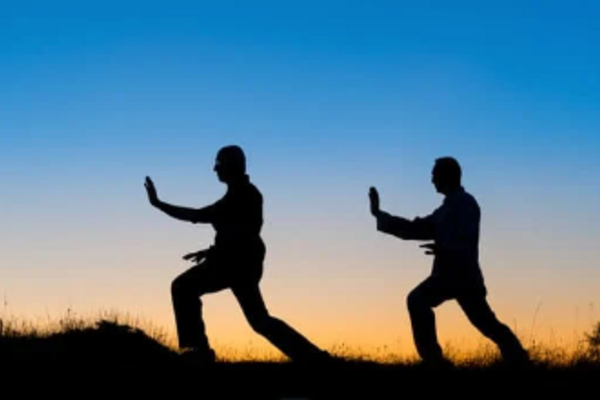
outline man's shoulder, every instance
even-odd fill
[[[470,207],[479,207],[478,202],[475,196],[467,190],[461,189],[460,191],[453,193],[450,197],[446,199],[445,204],[451,207],[457,207],[457,206],[461,207],[465,206]]]
[[[459,204],[463,207],[467,207],[468,209],[475,210],[479,210],[480,208],[479,204],[475,196],[471,193],[467,191],[463,191],[463,192],[459,198]]]
[[[261,191],[258,186],[254,183],[250,181],[249,181],[247,185],[247,195],[251,197],[257,198],[262,200],[263,196]]]
[[[248,181],[247,186],[249,189],[258,193],[261,193],[261,191],[256,183],[252,181]]]
[[[462,197],[469,201],[472,201],[477,202],[475,195],[469,191],[465,190],[463,190],[462,195]]]

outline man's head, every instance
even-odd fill
[[[246,158],[243,149],[236,145],[230,145],[223,147],[218,151],[215,162],[214,169],[220,181],[228,183],[245,175],[246,171]]]
[[[446,157],[441,157],[436,159],[432,172],[432,182],[439,193],[446,194],[461,186],[462,171],[460,165],[456,159],[447,155]]]

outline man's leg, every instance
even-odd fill
[[[442,349],[438,341],[434,309],[445,301],[452,298],[450,289],[435,278],[429,277],[411,291],[407,297],[407,305],[412,326],[413,338],[418,354],[424,362],[445,362]]]
[[[519,340],[512,330],[498,319],[488,303],[485,294],[466,294],[458,297],[457,300],[459,304],[472,324],[485,336],[495,343],[498,347],[504,359],[510,362],[521,364],[528,362],[529,358],[527,352],[524,348]]]
[[[214,354],[210,348],[202,315],[202,302],[200,298],[202,295],[219,291],[228,287],[226,276],[219,270],[218,265],[215,265],[207,258],[204,262],[189,269],[174,279],[171,285],[172,304],[174,312],[179,344],[180,348],[194,350],[201,354]]]
[[[327,357],[327,353],[323,351],[298,332],[283,321],[270,315],[264,302],[259,286],[258,282],[254,283],[244,284],[234,286],[232,290],[243,311],[246,318],[253,330],[264,337],[282,352],[291,359],[295,361],[310,361],[320,359]]]

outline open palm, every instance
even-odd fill
[[[153,182],[151,178],[147,176],[145,179],[145,186],[149,200],[152,205],[156,205],[158,202],[158,198],[157,191]]]
[[[370,210],[371,214],[374,215],[378,214],[380,210],[380,201],[379,194],[376,188],[372,186],[369,190]]]

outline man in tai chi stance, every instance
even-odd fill
[[[429,215],[415,218],[411,220],[381,211],[378,190],[371,186],[369,193],[371,215],[375,217],[377,230],[404,240],[431,241],[420,246],[426,249],[426,253],[434,256],[431,275],[408,294],[407,303],[416,350],[425,364],[435,366],[450,365],[449,361],[444,357],[437,338],[434,308],[449,300],[456,300],[472,324],[485,336],[496,344],[505,360],[520,366],[529,364],[529,356],[512,330],[496,317],[486,299],[487,291],[479,262],[480,208],[475,198],[463,188],[461,181],[462,170],[458,162],[454,157],[441,157],[436,159],[432,171],[432,182],[438,192],[445,197],[443,203]]]
[[[145,186],[150,204],[171,217],[187,222],[211,224],[216,232],[213,245],[205,249],[185,255],[184,259],[192,261],[196,264],[173,280],[171,290],[179,347],[199,361],[215,362],[215,353],[209,344],[202,316],[201,296],[227,289],[231,290],[239,303],[248,322],[254,331],[266,338],[283,353],[295,361],[329,360],[329,354],[321,350],[281,320],[270,315],[264,302],[259,286],[263,271],[266,247],[261,237],[261,230],[263,222],[263,196],[246,173],[246,157],[241,147],[232,145],[221,148],[217,154],[214,169],[219,180],[228,186],[223,197],[212,204],[199,208],[189,208],[173,205],[160,200],[152,179],[146,176]]]

